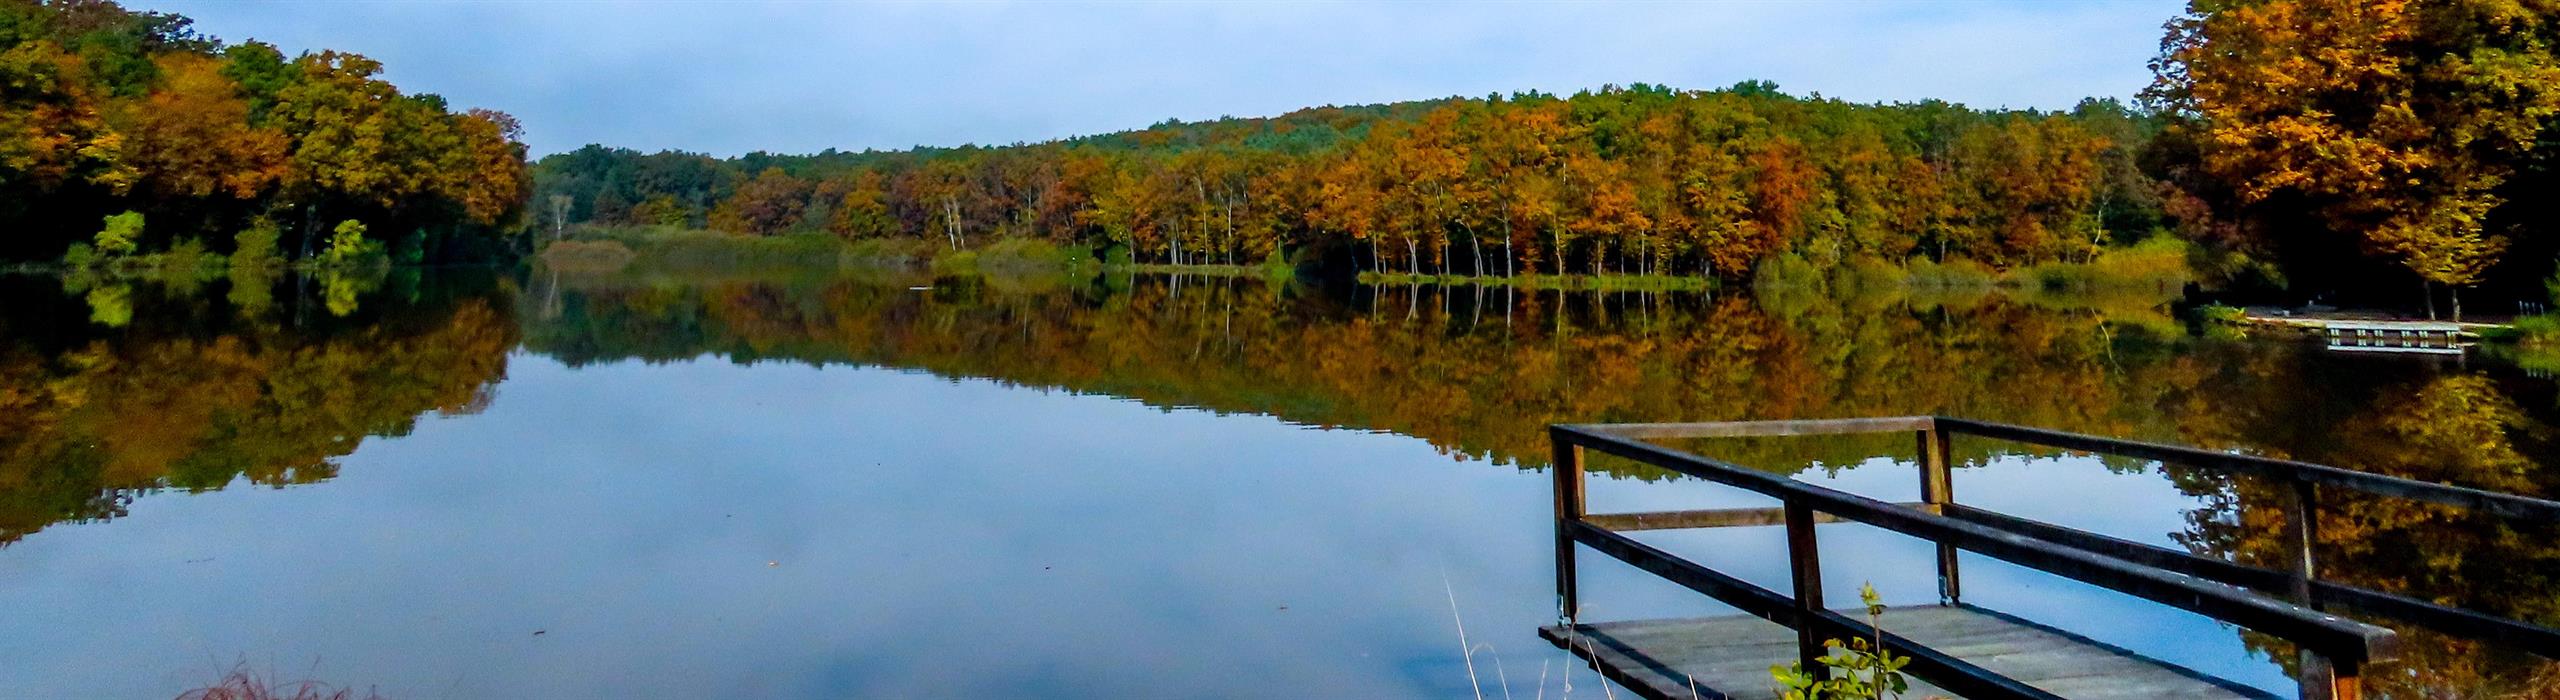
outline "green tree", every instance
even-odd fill
[[[368,242],[366,238],[367,226],[359,221],[350,219],[342,221],[334,227],[324,256],[329,262],[341,264],[355,260],[369,249]]]
[[[95,247],[100,253],[111,256],[126,256],[136,253],[144,228],[144,217],[140,212],[127,211],[104,218],[104,225],[94,236]]]

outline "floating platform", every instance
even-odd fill
[[[1887,630],[2025,684],[2062,697],[2131,700],[2161,698],[2202,699],[2269,698],[2278,696],[2214,679],[2073,634],[1997,612],[1963,605],[1890,608],[1882,619]],[[1799,651],[1794,630],[1750,615],[1726,617],[1593,623],[1540,628],[1540,637],[1577,655],[1623,685],[1652,700],[1763,700],[1777,697],[1770,667],[1794,663]],[[1958,697],[1914,677],[1905,698]]]

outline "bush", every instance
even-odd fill
[[[284,261],[277,247],[280,237],[279,228],[270,220],[261,218],[252,222],[249,227],[234,234],[235,249],[229,258],[230,266],[236,268],[260,268],[280,266]]]
[[[221,267],[222,258],[212,253],[201,240],[194,238],[183,238],[176,243],[166,252],[158,255],[154,261],[160,267],[176,270],[194,271]]]
[[[86,243],[74,243],[69,246],[61,260],[62,264],[69,268],[82,269],[93,267],[100,262],[100,258],[96,250]]]
[[[96,248],[102,254],[110,256],[125,256],[136,252],[144,227],[144,217],[141,213],[130,210],[103,218],[104,226],[95,236]]]
[[[933,258],[931,262],[931,269],[938,274],[969,274],[977,271],[979,254],[973,250],[958,250],[944,253]]]
[[[1997,276],[1990,268],[1978,262],[1963,258],[1953,258],[1943,261],[1932,261],[1924,257],[1915,257],[1908,260],[1904,265],[1906,284],[1916,287],[1933,288],[1987,288],[1995,283]]]
[[[1754,268],[1754,286],[1773,287],[1820,287],[1825,279],[1820,270],[1802,256],[1791,253],[1787,253],[1764,259]]]
[[[2560,347],[2560,312],[2518,316],[2507,328],[2494,335],[2493,339],[2537,347]]]
[[[2245,311],[2239,308],[2220,304],[2208,304],[2196,307],[2194,314],[2199,321],[2207,324],[2230,325],[2237,325],[2243,323],[2246,315]]]
[[[2132,246],[2105,250],[2087,263],[2053,262],[2013,269],[2007,279],[2012,283],[2051,291],[2111,288],[2181,289],[2197,276],[2188,262],[2195,253],[2187,242],[2170,236],[2155,236]]]
[[[341,222],[334,227],[323,255],[330,263],[341,264],[356,260],[366,252],[368,242],[365,238],[367,227],[359,221],[350,219]]]

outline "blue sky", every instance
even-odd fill
[[[2071,2],[1854,0],[1829,2],[1465,3],[1204,2],[1036,3],[457,1],[298,2],[137,0],[133,6],[184,13],[224,40],[259,39],[293,52],[325,47],[380,58],[403,89],[443,94],[457,105],[498,109],[520,117],[537,156],[591,143],[736,154],[1035,141],[1144,126],[1165,119],[1271,115],[1314,104],[1354,104],[1535,89],[1554,92],[1641,81],[1700,89],[1765,78],[1787,89],[1871,102],[1940,98],[1977,106],[2064,108],[2086,96],[2129,96],[2146,84],[2163,23],[2181,9],[2176,1]]]

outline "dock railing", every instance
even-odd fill
[[[2557,503],[2311,465],[1947,418],[1922,417],[1670,424],[1551,425],[1559,614],[1570,625],[1581,613],[1574,562],[1577,543],[1796,632],[1800,664],[1819,678],[1825,638],[1882,638],[1885,650],[1911,659],[1911,673],[1967,698],[2051,698],[2056,695],[1832,611],[1823,602],[1816,520],[1855,521],[1935,543],[1941,595],[1952,602],[1961,597],[1957,552],[1966,551],[2149,600],[2261,632],[2294,644],[2302,653],[2299,675],[2301,698],[2360,698],[2363,667],[2397,657],[2398,637],[2390,629],[2317,611],[2318,600],[2397,600],[2404,609],[2418,601],[2315,582],[2306,552],[2296,571],[2268,577],[2260,570],[1961,506],[1954,503],[1949,443],[1958,433],[2285,477],[2307,484],[2339,486],[2513,513],[2560,513]],[[1653,443],[1646,440],[1910,432],[1919,446],[1922,503],[1901,505],[1835,490]],[[1589,449],[1778,499],[1780,508],[1592,515],[1585,510],[1583,457]],[[1628,538],[1623,531],[1775,523],[1785,526],[1792,591],[1782,595]],[[2281,583],[2278,594],[2254,592],[2252,583]],[[2299,542],[2310,543],[2310,525],[2299,517]],[[2128,545],[2153,550],[2127,555],[2114,549]]]

